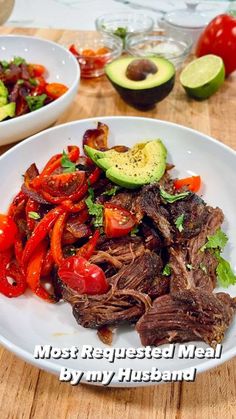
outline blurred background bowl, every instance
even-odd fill
[[[44,65],[46,67],[48,76],[46,79],[49,82],[55,82],[64,84],[68,87],[68,91],[59,98],[47,105],[33,112],[14,118],[0,122],[0,145],[16,142],[36,133],[48,127],[53,124],[72,102],[77,92],[80,78],[80,69],[76,59],[72,54],[63,47],[53,42],[34,37],[26,36],[21,36],[9,35],[7,36],[0,36],[0,59],[9,61],[15,56],[19,56],[23,58],[29,63],[35,63]]]
[[[118,36],[122,39],[124,49],[126,42],[126,35],[133,33],[138,34],[152,31],[154,27],[154,20],[149,16],[143,13],[124,13],[110,14],[105,14],[97,18],[95,22],[96,29],[101,32],[107,33]]]
[[[164,33],[164,31],[161,33],[147,33],[139,35],[128,35],[126,41],[126,51],[130,54],[134,56],[138,56],[142,57],[149,56],[159,56],[163,57],[167,59],[173,63],[176,69],[180,68],[182,64],[190,53],[192,46],[192,39],[188,35],[183,32],[176,35],[172,34],[172,36]]]
[[[95,32],[84,34],[81,32],[74,41],[72,45],[68,46],[70,50],[75,56],[80,66],[81,73],[81,77],[86,78],[98,77],[104,74],[104,68],[106,64],[112,61],[117,58],[121,55],[123,46],[122,41],[119,37],[110,35],[105,33]]]

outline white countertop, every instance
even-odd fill
[[[11,26],[32,27],[38,27],[59,28],[85,30],[91,30],[95,28],[94,23],[95,19],[100,15],[106,13],[116,13],[124,11],[131,12],[143,12],[154,17],[156,23],[163,13],[156,11],[152,11],[148,8],[156,8],[164,12],[179,8],[185,7],[184,1],[180,0],[130,0],[130,2],[141,6],[140,10],[129,4],[124,4],[117,0],[15,0],[14,10],[5,25]],[[198,9],[208,9],[213,8],[212,14],[214,16],[226,10],[230,3],[225,1],[221,2],[211,1],[206,1],[199,4]]]

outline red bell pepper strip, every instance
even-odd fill
[[[4,294],[5,296],[10,298],[15,297],[22,295],[25,291],[27,287],[25,277],[22,272],[20,268],[13,262],[11,262],[12,252],[9,250],[0,254],[0,293]],[[7,278],[11,278],[14,282],[11,284]]]
[[[30,217],[30,212],[34,212],[38,213],[38,212],[40,208],[40,204],[32,199],[30,198],[27,203],[26,206],[26,214],[27,226],[30,231],[33,231],[37,224],[38,223],[37,220],[34,219]]]
[[[50,159],[39,176],[32,180],[31,185],[32,188],[37,190],[40,189],[41,183],[42,178],[51,174],[57,169],[61,167],[62,155],[63,154],[57,154]],[[68,157],[72,162],[76,162],[79,157],[80,153],[79,147],[75,146],[68,146]]]
[[[54,260],[52,254],[51,249],[49,249],[45,257],[45,260],[44,260],[41,272],[41,276],[44,277],[49,276],[54,266]]]
[[[174,186],[176,190],[180,189],[185,186],[191,191],[193,192],[197,192],[200,188],[201,184],[201,177],[199,176],[194,176],[186,178],[182,179],[176,179],[174,182]]]
[[[23,192],[21,190],[14,198],[8,210],[8,215],[14,217],[16,211],[19,206],[23,204],[26,200],[27,198]]]
[[[67,216],[66,212],[62,214],[61,214],[56,221],[53,228],[51,238],[51,250],[53,258],[56,264],[59,266],[60,264],[64,259],[61,243],[62,243],[62,236],[63,232],[66,222],[66,216]]]
[[[58,217],[65,211],[64,209],[60,207],[56,207],[47,213],[44,217],[38,224],[34,230],[29,240],[28,240],[24,249],[22,260],[23,266],[26,267],[32,254],[37,247],[43,240],[47,235],[53,226]]]
[[[23,253],[23,245],[21,237],[19,230],[18,233],[16,235],[14,245],[15,256],[17,261],[19,265],[20,266],[21,266]]]
[[[93,235],[88,242],[81,247],[77,252],[77,256],[81,256],[88,260],[89,260],[92,255],[94,252],[98,241],[100,236],[100,234],[99,230],[95,230],[94,234]]]
[[[86,206],[85,200],[80,201],[79,203],[75,204],[73,202],[69,200],[66,200],[61,203],[61,207],[68,212],[72,213],[76,213],[81,211],[87,208],[87,204]]]
[[[47,250],[47,245],[45,241],[41,241],[38,245],[33,254],[29,262],[27,270],[27,282],[32,291],[38,296],[44,300],[48,301],[49,302],[53,302],[54,300],[53,296],[52,296],[44,289],[40,283],[41,272],[42,268],[43,262],[45,258]]]

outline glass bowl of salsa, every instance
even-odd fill
[[[106,64],[112,61],[120,56],[122,52],[122,42],[120,38],[116,36],[113,36],[96,32],[90,32],[92,33],[78,35],[74,41],[68,47],[70,51],[76,58],[80,66],[82,78],[89,78],[98,77],[104,74],[104,68]]]

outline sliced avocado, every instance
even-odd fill
[[[15,112],[16,104],[13,102],[12,102],[0,107],[0,122],[8,117],[13,117],[15,116]]]
[[[170,92],[173,88],[175,79],[175,68],[173,64],[165,58],[152,56],[148,57],[135,57],[127,56],[113,61],[105,66],[105,74],[122,98],[128,103],[138,108],[145,108],[153,106],[157,102],[163,100]]]
[[[161,140],[153,140],[151,141],[137,144],[132,148],[126,152],[122,153],[112,150],[97,153],[97,150],[92,151],[91,147],[86,146],[85,151],[94,162],[106,172],[106,177],[115,183],[121,186],[132,189],[150,183],[157,181],[162,177],[165,171],[167,151]]]
[[[0,107],[1,107],[7,104],[8,98],[8,90],[2,81],[0,79]]]

